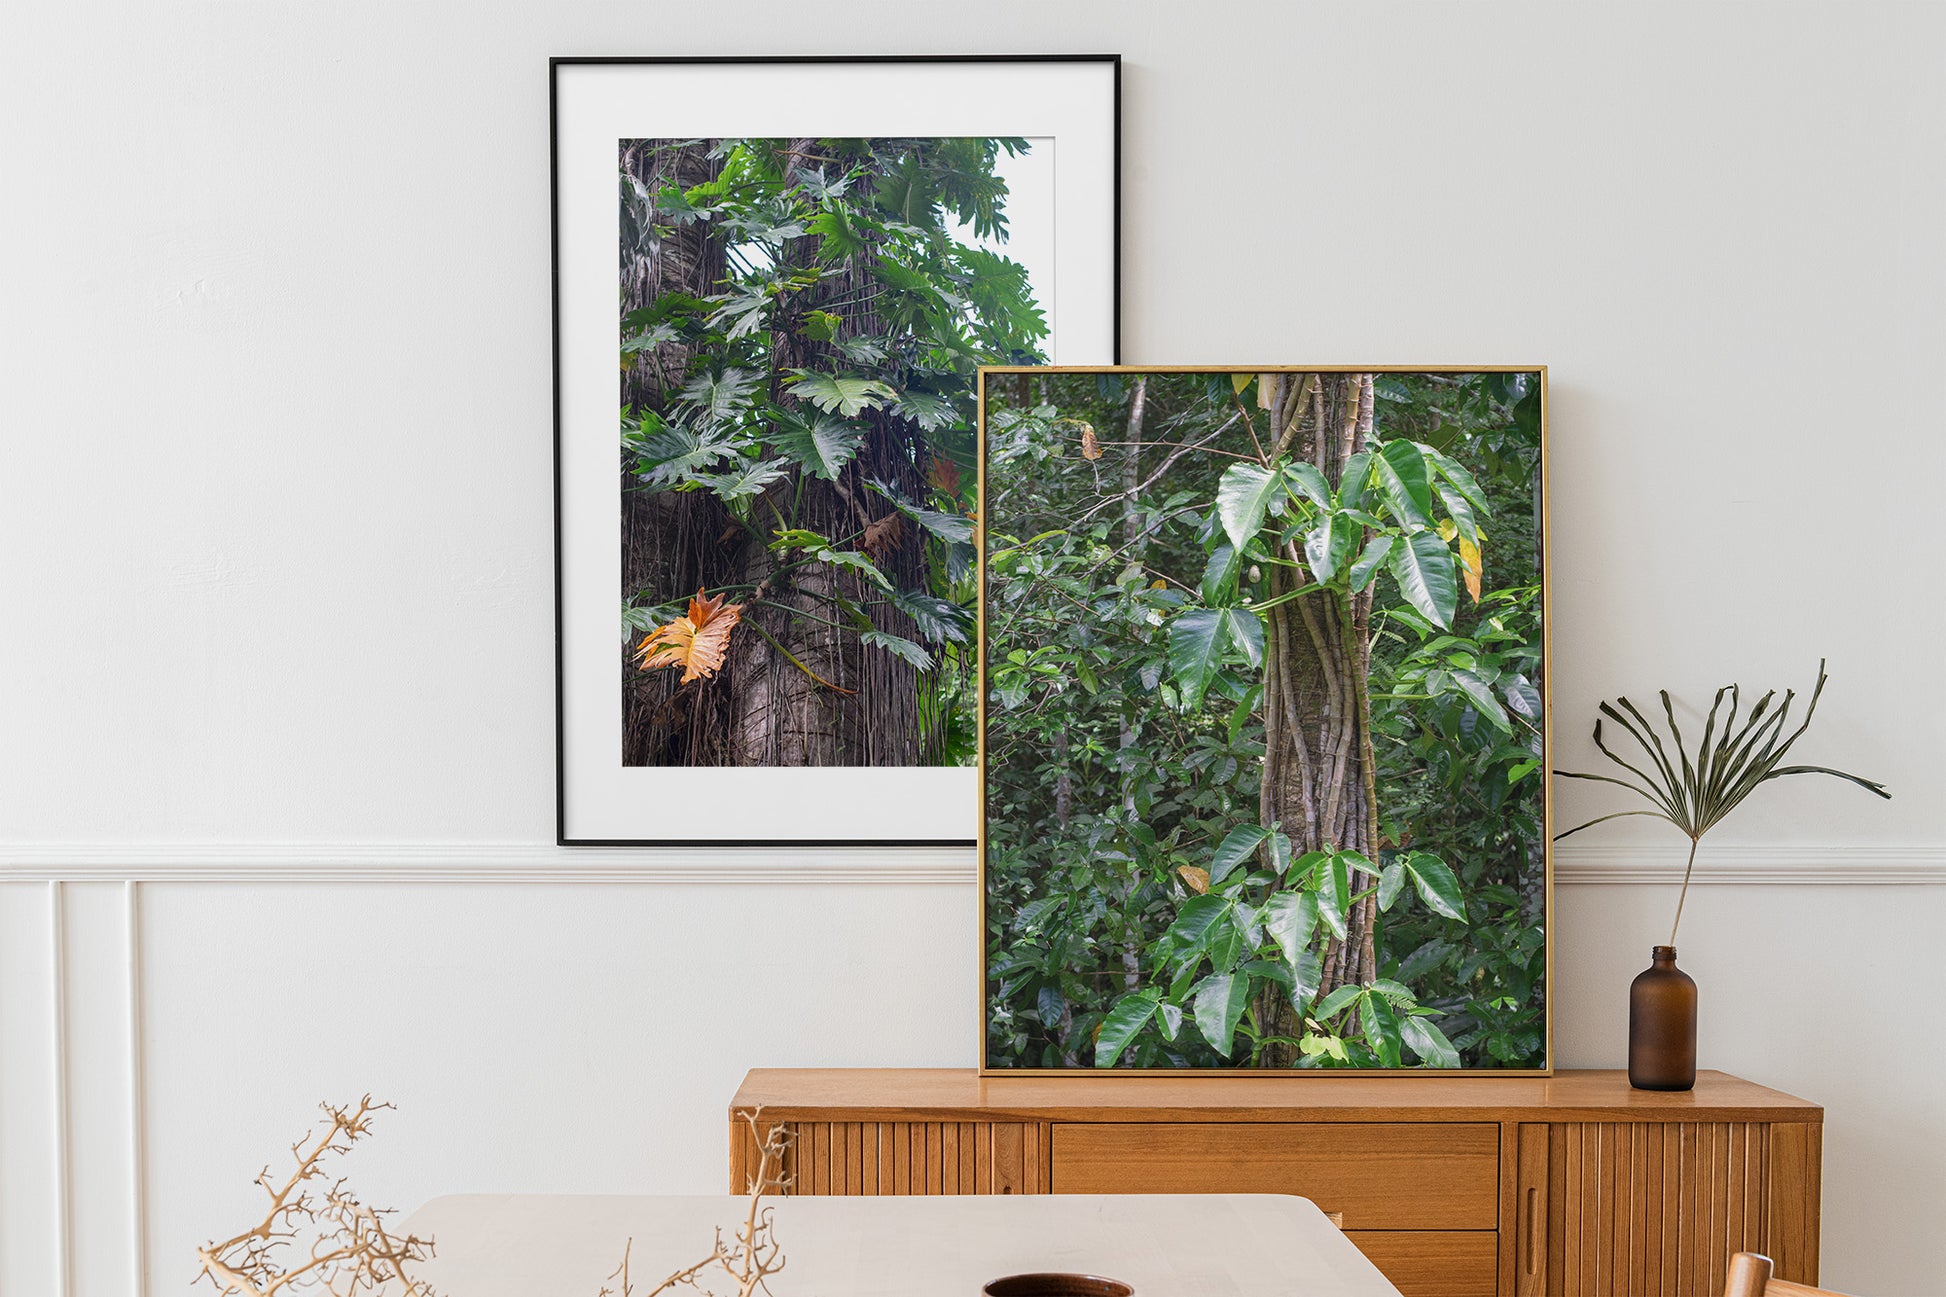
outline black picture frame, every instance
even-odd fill
[[[553,505],[555,784],[556,844],[563,847],[966,847],[976,846],[976,835],[877,837],[793,836],[678,838],[577,834],[569,830],[569,756],[567,731],[566,602],[564,588],[564,561],[561,147],[560,97],[562,69],[589,66],[820,66],[922,64],[985,65],[1070,63],[1108,65],[1111,77],[1112,151],[1111,278],[1111,361],[1121,361],[1122,235],[1122,56],[1118,54],[921,54],[914,55],[560,56],[549,58],[549,139],[551,386]]]

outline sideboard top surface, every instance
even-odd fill
[[[1128,1121],[1474,1121],[1823,1122],[1822,1107],[1720,1071],[1701,1071],[1691,1092],[1634,1091],[1620,1070],[1557,1071],[1552,1077],[1500,1077],[1479,1074],[1378,1077],[1177,1077],[1152,1074],[982,1077],[973,1069],[756,1069],[749,1072],[731,1104],[732,1113],[762,1108],[766,1116],[787,1120],[889,1121],[1010,1119],[1079,1122]]]

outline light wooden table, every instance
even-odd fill
[[[1139,1297],[1398,1297],[1397,1289],[1307,1199],[1280,1195],[1012,1195],[952,1197],[787,1197],[774,1200],[774,1232],[788,1263],[771,1284],[776,1297],[976,1297],[985,1281],[1007,1274],[1048,1270],[1099,1274],[1130,1283]],[[446,1297],[594,1297],[633,1238],[632,1278],[643,1293],[671,1271],[706,1254],[719,1224],[728,1232],[744,1217],[745,1200],[729,1197],[456,1196],[434,1199],[411,1217],[404,1228],[436,1241],[437,1256],[421,1274]]]

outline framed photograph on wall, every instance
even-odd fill
[[[1117,358],[1119,61],[1115,56],[965,58],[555,59],[551,66],[555,295],[559,841],[564,845],[969,844],[977,837],[976,467],[977,371],[982,364],[1111,363]]]
[[[1443,1068],[1540,1075],[1550,1070],[1550,842],[1546,531],[1546,370],[1541,367],[1332,367],[1243,369],[993,368],[982,370],[982,1068],[993,1073],[1118,1069],[1300,1073]]]

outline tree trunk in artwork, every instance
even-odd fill
[[[1263,708],[1266,747],[1261,785],[1261,820],[1282,827],[1297,853],[1335,847],[1376,859],[1378,832],[1369,688],[1371,593],[1355,595],[1316,590],[1272,607],[1267,614]],[[1314,463],[1335,488],[1349,457],[1364,448],[1372,430],[1374,391],[1370,374],[1266,375],[1275,442],[1289,457]],[[1368,897],[1351,907],[1345,939],[1329,938],[1321,955],[1319,998],[1341,985],[1370,983],[1377,976],[1374,942],[1375,897]],[[1283,556],[1296,566],[1272,570],[1272,597],[1300,588],[1307,580],[1304,555],[1292,544]],[[1300,1026],[1286,997],[1268,996],[1258,1009],[1283,1037],[1294,1038]],[[1291,1045],[1272,1045],[1265,1051],[1265,1066],[1293,1067],[1297,1058]],[[1354,871],[1350,892],[1369,889],[1375,880]]]
[[[846,617],[839,596],[862,611],[876,628],[907,639],[920,638],[911,618],[875,599],[879,590],[857,573],[817,563],[780,578],[775,556],[709,492],[642,492],[623,474],[623,596],[651,588],[669,595],[727,586],[757,586],[730,596],[745,605],[723,671],[682,685],[673,671],[644,671],[624,652],[624,764],[715,766],[874,766],[919,764],[923,759],[916,671],[912,664],[838,629]],[[923,499],[927,449],[918,426],[879,409],[863,416],[870,430],[857,456],[830,483],[809,474],[783,479],[750,504],[755,515],[796,506],[797,525],[831,537],[852,536],[890,510],[863,485],[873,477]],[[700,222],[674,228],[621,268],[625,314],[670,291],[703,297],[721,290],[726,251],[715,228]],[[706,144],[656,153],[650,140],[622,145],[622,165],[653,193],[671,184],[687,187],[714,177]],[[623,402],[654,409],[666,389],[680,385],[691,357],[684,348],[664,343],[623,375]],[[878,323],[858,300],[859,279],[849,274],[830,277],[804,295],[804,306],[839,316],[838,338],[874,334]],[[796,402],[783,392],[793,368],[830,369],[831,346],[780,332],[769,359],[770,398],[789,409]],[[925,548],[908,519],[875,563],[902,590],[925,588]],[[816,239],[807,236],[792,249],[808,264]],[[792,141],[793,153],[807,154],[813,141]]]

